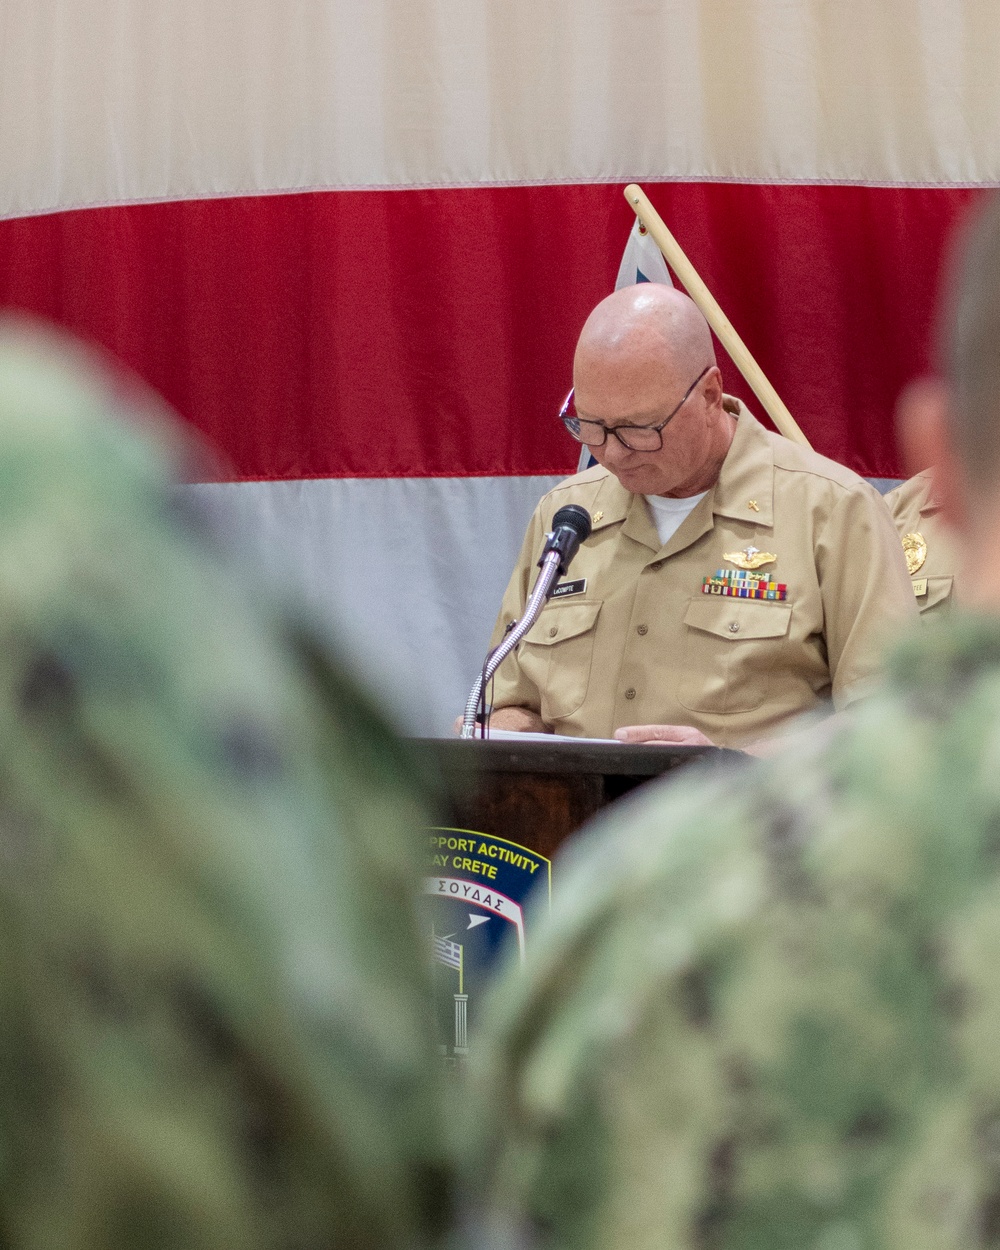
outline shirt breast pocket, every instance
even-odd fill
[[[919,612],[924,613],[932,610],[943,611],[951,606],[951,598],[953,591],[953,576],[940,576],[926,578],[926,591],[924,595],[916,597]]]
[[[541,716],[549,723],[579,711],[586,698],[593,660],[595,629],[602,602],[555,602],[547,605],[534,626],[520,646],[519,661],[522,670],[539,691]]]
[[[678,702],[692,711],[718,714],[748,712],[760,707],[767,697],[771,672],[781,662],[790,628],[792,609],[788,604],[749,601],[726,597],[692,599],[684,616],[685,644],[682,673],[678,690]]]

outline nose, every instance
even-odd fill
[[[622,464],[633,458],[637,454],[625,446],[618,438],[609,431],[604,445],[598,449],[602,454],[600,460],[609,466]]]

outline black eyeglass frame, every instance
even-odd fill
[[[627,450],[638,451],[660,451],[663,445],[662,432],[665,427],[678,413],[701,381],[714,366],[709,363],[688,388],[680,401],[665,419],[657,425],[637,425],[633,423],[623,423],[616,426],[608,426],[601,422],[587,420],[587,424],[595,426],[605,433],[600,442],[588,443],[580,437],[579,426],[582,419],[577,415],[569,416],[569,408],[574,398],[575,388],[571,388],[559,412],[559,417],[573,439],[586,447],[599,447],[605,445],[609,433],[614,435]],[[622,430],[639,430],[658,433],[659,441],[657,447],[641,448],[632,447],[621,435]]]

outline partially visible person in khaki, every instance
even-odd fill
[[[572,477],[549,493],[535,511],[501,608],[492,643],[522,611],[554,512],[566,503],[582,504],[593,517],[593,533],[576,556],[567,580],[586,582],[581,593],[551,599],[525,641],[496,674],[492,726],[593,737],[745,745],[774,731],[784,721],[829,699],[839,708],[862,696],[877,672],[883,642],[917,615],[902,552],[885,505],[873,488],[848,469],[764,429],[744,407],[726,402],[707,324],[690,299],[669,287],[647,284],[620,290],[598,305],[583,328],[574,363],[577,413],[612,430],[623,423],[656,425],[672,410],[658,452],[630,452],[610,431],[603,445],[592,447],[600,466]],[[783,588],[772,602],[703,593],[705,579],[757,558],[760,570]],[[705,494],[664,546],[645,497],[690,498]]]
[[[942,520],[940,507],[933,495],[933,478],[931,470],[923,470],[886,494],[885,499],[890,509],[906,554],[914,593],[919,612],[924,619],[949,609],[954,602],[959,574],[959,555],[951,528]]]
[[[175,486],[177,437],[117,419],[150,406],[95,372],[91,361],[13,331],[0,331],[0,1070],[0,1243],[11,1250],[392,1250],[428,1247],[446,1222],[441,1120],[422,941],[414,900],[424,808],[420,786],[400,744],[328,655],[309,620],[224,559],[214,530]]]

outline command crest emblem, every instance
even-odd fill
[[[528,895],[539,891],[547,900],[552,886],[550,860],[505,838],[463,829],[435,828],[428,831],[428,874],[422,882],[433,964],[434,1011],[437,1018],[439,1050],[447,1066],[460,1065],[468,1054],[469,1039],[488,980],[504,947],[515,944],[519,959],[524,960],[533,911],[525,906]]]
[[[922,535],[918,532],[912,532],[903,536],[901,540],[909,574],[913,575],[920,570],[924,563],[927,555],[927,545]]]

